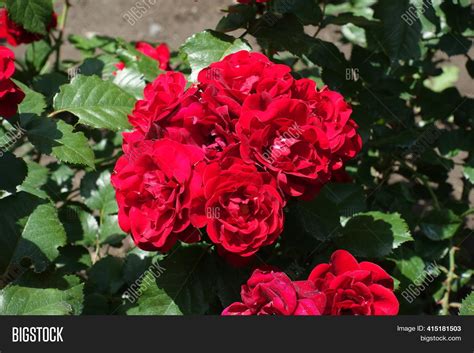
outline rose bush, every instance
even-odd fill
[[[91,33],[87,17],[81,18],[85,36],[70,33],[68,16],[78,16],[72,0],[0,0],[0,290],[0,315],[40,314],[203,315],[324,315],[471,314],[474,259],[472,231],[474,167],[473,102],[467,81],[474,71],[470,48],[473,28],[467,1],[427,2],[415,16],[409,1],[369,0],[340,1],[272,0],[230,1],[215,29],[195,33],[180,46],[171,48],[151,35],[136,37],[133,41]],[[124,26],[131,17],[129,9],[120,9]],[[137,16],[133,33],[140,33],[141,21]]]

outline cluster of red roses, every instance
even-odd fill
[[[21,90],[11,79],[12,76],[15,70],[14,53],[8,48],[0,46],[0,117],[9,118],[16,114],[19,105],[24,99],[25,95]]]
[[[28,44],[42,39],[42,35],[32,33],[24,29],[21,25],[14,22],[10,19],[7,9],[3,8],[0,8],[0,39],[5,39],[12,46],[17,46],[21,44]],[[46,27],[48,31],[56,27],[57,25],[57,15],[52,12],[50,24]]]
[[[161,75],[144,89],[144,100],[139,100],[129,119],[135,130],[124,134],[124,155],[118,161],[112,179],[119,207],[119,223],[124,231],[131,233],[137,245],[144,250],[168,251],[177,241],[196,242],[201,238],[196,228],[206,227],[208,236],[221,254],[235,260],[248,259],[262,247],[274,243],[282,231],[284,221],[283,208],[290,196],[310,200],[328,181],[345,179],[344,163],[355,156],[362,146],[356,123],[350,119],[351,110],[341,95],[326,88],[318,91],[313,81],[308,79],[294,79],[288,66],[273,63],[264,54],[241,51],[230,55],[199,72],[198,82],[187,88],[187,81],[181,73],[171,72]]]
[[[255,270],[246,284],[242,286],[241,293],[242,302],[233,303],[223,311],[222,315],[397,315],[399,308],[399,303],[393,292],[393,279],[379,266],[370,262],[358,262],[351,254],[343,250],[333,252],[330,263],[317,265],[306,281],[292,281],[285,273],[271,270]]]

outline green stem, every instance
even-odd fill
[[[456,247],[452,247],[449,252],[449,270],[445,283],[446,288],[445,291],[444,295],[441,301],[442,309],[441,313],[443,314],[441,315],[449,315],[450,304],[449,300],[452,286],[452,281],[456,278],[455,271],[456,266],[455,263],[455,253],[458,249]]]

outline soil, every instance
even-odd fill
[[[123,38],[127,40],[143,40],[153,42],[167,42],[172,49],[176,49],[191,35],[202,30],[215,27],[222,15],[221,10],[226,8],[232,2],[229,0],[71,0],[72,7],[67,27],[67,33],[73,33],[84,35],[94,33]],[[65,54],[70,57],[74,57],[73,51],[66,49]],[[134,10],[138,15],[134,15]]]

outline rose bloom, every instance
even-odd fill
[[[137,42],[135,48],[139,51],[145,55],[151,58],[156,60],[159,64],[159,68],[163,70],[169,70],[170,52],[169,48],[164,42],[156,47],[154,47],[148,43],[144,42]]]
[[[285,98],[274,99],[264,94],[256,94],[249,97],[245,100],[236,130],[241,141],[240,149],[243,159],[248,163],[257,162],[276,177],[279,186],[286,195],[310,200],[331,177],[330,170],[330,156],[329,142],[322,128],[303,101],[297,99]]]
[[[171,249],[178,240],[186,242],[195,242],[199,240],[199,233],[194,227],[200,227],[204,225],[192,220],[192,206],[194,197],[202,191],[202,179],[199,171],[200,163],[204,156],[202,150],[193,146],[184,145],[168,139],[163,139],[156,141],[147,140],[135,142],[128,146],[127,154],[118,159],[112,179],[112,183],[116,191],[116,197],[119,208],[119,224],[124,231],[131,234],[137,246],[144,250],[152,251],[157,250],[165,252]]]
[[[211,106],[201,95],[196,85],[186,89],[186,80],[183,74],[175,72],[168,72],[161,75],[152,83],[146,86],[143,99],[137,102],[133,111],[129,116],[129,121],[136,129],[132,136],[125,137],[125,144],[131,139],[153,139],[168,138],[186,144],[194,145],[203,149],[207,159],[212,160],[220,157],[223,152],[236,144],[236,137],[227,106]]]
[[[129,117],[129,122],[144,133],[148,133],[153,123],[164,119],[171,115],[174,111],[179,110],[182,103],[188,99],[193,99],[192,96],[196,91],[196,89],[190,89],[186,90],[186,86],[187,82],[183,74],[176,72],[167,72],[164,74],[160,75],[151,83],[146,86],[144,92],[144,99],[138,100],[132,113]]]
[[[321,315],[325,305],[325,297],[323,293],[314,290],[311,283],[306,281],[292,282],[288,276],[282,272],[270,270],[266,271],[258,269],[253,272],[247,283],[241,287],[241,296],[242,302],[237,302],[232,304],[223,311],[222,315],[229,316],[243,315],[241,316],[254,315]]]
[[[11,50],[5,47],[0,47],[0,116],[7,118],[9,118],[16,114],[19,105],[23,100],[25,96],[24,92],[10,79],[14,72],[15,71],[14,54]]]
[[[222,161],[213,163],[206,167],[203,176],[205,208],[201,213],[207,223],[207,233],[212,242],[218,247],[219,251],[242,257],[249,257],[255,254],[261,247],[272,244],[282,232],[284,220],[283,211],[284,201],[276,188],[275,182],[268,173],[258,172],[255,166],[246,164],[239,158],[229,157]]]
[[[7,9],[1,7],[0,12],[0,38],[6,39],[9,44],[13,46],[17,46],[21,44],[28,44],[40,40],[44,37],[42,35],[30,32],[26,30],[20,25],[10,20]],[[56,13],[52,13],[51,17],[51,21],[47,27],[47,31],[49,31],[57,26],[57,17]]]
[[[315,123],[323,130],[327,137],[331,154],[330,166],[332,171],[338,171],[342,169],[345,162],[355,157],[362,148],[362,140],[360,136],[357,132],[358,126],[350,117],[352,110],[345,101],[342,95],[325,87],[319,91],[317,91],[315,82],[309,79],[301,79],[296,81],[292,91],[292,97],[303,100],[308,106],[312,115],[316,118]]]
[[[337,250],[332,254],[330,263],[317,265],[311,273],[308,280],[314,284],[315,289],[325,293],[327,302],[324,311],[324,315],[397,315],[399,308],[399,303],[393,292],[393,279],[379,266],[370,262],[364,262],[358,263],[356,259],[348,252],[344,250]]]
[[[240,114],[240,108],[246,98],[251,94],[264,92],[271,97],[275,97],[290,94],[290,90],[294,80],[290,73],[291,69],[287,65],[276,64],[270,61],[265,55],[258,53],[246,51],[240,51],[225,57],[221,61],[211,64],[208,68],[202,69],[198,76],[198,80],[203,91],[212,90],[208,95],[209,100],[212,99],[216,105],[227,105],[232,118],[237,118]]]

